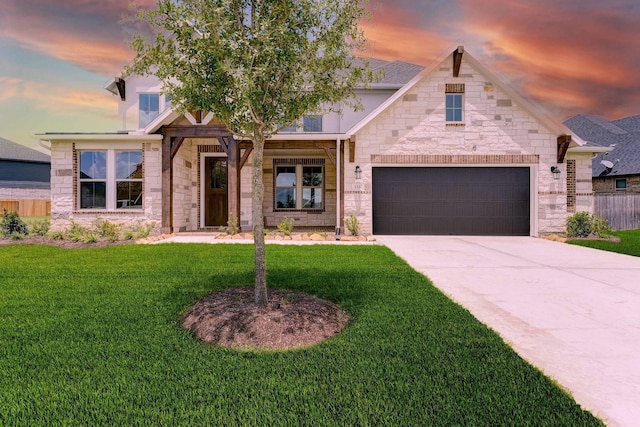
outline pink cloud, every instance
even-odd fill
[[[0,25],[0,36],[12,40],[20,47],[71,63],[87,70],[108,76],[115,75],[129,61],[134,57],[127,44],[128,28],[121,23],[123,17],[131,14],[128,0],[99,1],[79,0],[67,0],[52,2],[45,0],[5,0],[2,13],[2,25]],[[148,0],[142,6],[155,3]]]
[[[469,31],[486,42],[483,49],[501,73],[508,75],[519,83],[524,91],[565,116],[585,112],[613,118],[638,113],[637,107],[640,103],[640,83],[632,77],[640,66],[640,40],[637,36],[637,24],[640,19],[640,8],[632,1],[621,0],[605,3],[593,0],[559,2],[550,0],[542,0],[535,2],[504,2],[500,0],[487,0],[482,3],[470,0],[462,0],[461,4],[465,15]]]

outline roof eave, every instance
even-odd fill
[[[157,134],[115,133],[91,134],[85,134],[79,133],[75,134],[71,133],[46,133],[44,134],[36,134],[36,137],[43,141],[55,142],[74,141],[137,141],[142,140],[147,141],[158,140],[162,140],[162,135]]]

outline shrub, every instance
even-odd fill
[[[234,215],[230,215],[230,216],[227,222],[227,226],[220,226],[219,229],[220,231],[224,232],[229,235],[233,235],[237,234],[240,230],[238,218]]]
[[[109,221],[98,218],[93,222],[93,226],[96,232],[99,236],[104,238],[112,242],[118,240],[121,227],[123,227],[119,224],[116,224]]]
[[[11,237],[14,235],[22,235],[22,237],[28,234],[28,228],[26,224],[19,216],[17,212],[9,212],[5,209],[3,209],[3,216],[0,222],[0,231],[4,236]]]
[[[31,222],[30,227],[30,233],[34,235],[40,236],[44,236],[48,234],[50,227],[50,222],[49,218],[44,218],[40,219],[36,219]]]
[[[52,240],[64,240],[65,236],[65,233],[62,231],[56,230],[58,231],[49,231],[47,234],[48,238]]]
[[[345,225],[346,227],[353,236],[358,236],[360,231],[360,226],[358,218],[352,213],[346,218],[345,219]]]
[[[71,240],[76,242],[80,242],[84,241],[86,235],[90,232],[89,229],[76,223],[75,221],[71,220],[70,224],[70,228],[66,232],[66,236]]]
[[[593,218],[593,233],[599,237],[605,237],[612,236],[614,230],[612,226],[608,223],[607,219],[594,215]]]
[[[587,237],[592,234],[600,237],[604,237],[612,235],[613,229],[606,219],[581,210],[567,219],[567,233],[568,237]]]
[[[294,222],[295,222],[294,218],[289,218],[285,217],[283,221],[277,226],[278,231],[286,235],[286,236],[290,236],[294,228]]]

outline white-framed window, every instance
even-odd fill
[[[620,178],[615,180],[615,190],[618,191],[626,191],[627,187],[627,179],[625,178]]]
[[[106,209],[107,205],[106,201],[107,197],[107,151],[80,151],[78,157],[79,165],[78,169],[79,173],[79,209]]]
[[[325,176],[324,159],[274,159],[274,210],[324,210],[324,184]]]
[[[96,210],[141,209],[143,196],[143,154],[141,150],[123,150],[108,149],[104,150],[78,150],[78,208],[82,210]]]
[[[322,132],[323,124],[323,115],[305,115],[301,121],[295,121],[288,126],[284,127],[279,131],[282,133],[286,133],[307,132],[311,133],[316,132]]]
[[[150,122],[158,116],[160,112],[160,93],[139,93],[139,128],[143,128],[147,126]]]
[[[446,84],[445,95],[445,117],[447,123],[462,123],[464,118],[464,102],[465,84]]]
[[[303,118],[303,132],[322,132],[322,115],[308,115]]]

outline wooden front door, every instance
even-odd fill
[[[204,212],[204,226],[216,226],[227,225],[228,217],[228,186],[227,159],[223,157],[206,157],[205,160],[204,201],[205,205]]]

